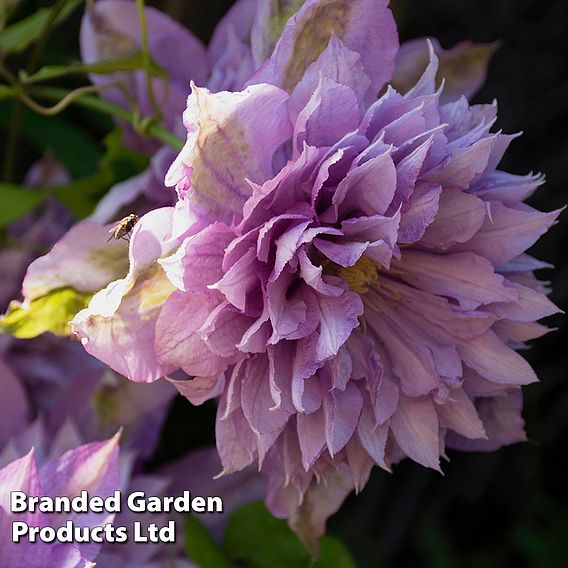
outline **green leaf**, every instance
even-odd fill
[[[327,535],[320,540],[320,558],[314,563],[303,546],[284,520],[275,518],[270,514],[262,503],[250,503],[237,510],[230,519],[225,537],[224,547],[227,554],[236,564],[252,568],[355,568],[355,564],[349,553],[342,543],[333,537]]]
[[[51,189],[60,202],[67,206],[77,218],[82,218],[90,214],[103,194],[112,186],[143,171],[148,166],[148,158],[123,147],[121,143],[122,131],[118,127],[105,137],[106,152],[101,159],[97,170],[93,175],[74,181],[64,186]]]
[[[148,158],[124,147],[121,142],[122,134],[120,129],[116,128],[108,134],[104,141],[105,153],[84,133],[73,124],[60,117],[45,117],[28,112],[24,116],[24,132],[41,151],[52,151],[56,157],[76,179],[70,183],[60,187],[43,188],[41,192],[34,192],[40,195],[52,194],[72,212],[78,219],[83,218],[91,213],[99,200],[110,187],[143,171],[148,165]],[[35,204],[30,204],[28,208],[15,208],[11,210],[11,199],[14,189],[26,194],[22,199],[29,199],[33,192],[12,186],[2,186],[12,188],[11,194],[6,193],[6,202],[0,196],[0,223],[6,217],[5,225],[29,212]],[[0,105],[0,125],[6,124],[9,119],[8,105]]]
[[[427,563],[432,568],[450,568],[456,565],[457,561],[453,553],[452,543],[446,540],[446,536],[443,530],[436,521],[436,519],[426,516],[425,520],[421,525],[419,535],[421,548],[420,551]]]
[[[47,117],[39,115],[25,109],[22,128],[25,136],[41,153],[48,151],[52,152],[56,159],[63,164],[73,177],[81,178],[89,175],[96,171],[99,161],[103,154],[101,147],[94,141],[90,134],[83,130],[74,123],[59,115],[55,117]],[[0,104],[0,126],[8,128],[10,123],[12,107],[11,103]]]
[[[517,549],[521,552],[528,565],[537,568],[547,568],[551,566],[565,566],[568,558],[568,541],[565,537],[568,533],[568,512],[559,506],[557,511],[547,511],[539,523],[538,527],[523,524],[514,530],[512,536]]]
[[[39,37],[43,30],[46,23],[49,19],[52,8],[44,8],[38,10],[31,15],[17,22],[3,30],[0,36],[0,51],[16,53],[23,51]],[[56,24],[60,23],[65,20],[70,13],[84,1],[82,0],[69,0],[56,20]]]
[[[0,31],[2,31],[13,13],[17,7],[21,0],[0,0]]]
[[[13,97],[18,95],[18,91],[16,88],[9,86],[4,85],[0,85],[0,100]]]
[[[16,301],[12,301],[6,314],[0,318],[0,332],[12,335],[19,338],[32,338],[46,332],[61,336],[69,336],[71,332],[68,324],[78,312],[87,306],[93,294],[78,291],[68,286],[51,291],[45,295],[32,300],[28,306]]]
[[[189,557],[201,568],[231,568],[231,565],[224,555],[221,549],[213,540],[210,534],[204,526],[199,522],[195,516],[188,516],[187,521],[185,535],[185,550]]]
[[[113,185],[113,178],[112,173],[105,168],[102,168],[90,176],[72,182],[62,186],[50,188],[53,193],[62,204],[66,206],[77,219],[81,219],[87,216],[91,213],[102,194]]]
[[[30,190],[17,185],[0,183],[0,228],[5,226],[27,214],[46,198],[46,192]]]
[[[127,56],[89,64],[63,65],[56,65],[44,66],[31,76],[27,76],[23,71],[19,76],[23,83],[29,84],[75,74],[107,74],[116,72],[120,72],[141,70],[145,68],[145,63],[141,51]],[[167,72],[155,62],[151,60],[150,65],[150,71],[152,75],[167,78]]]
[[[356,568],[356,564],[351,554],[343,543],[338,539],[329,535],[325,535],[320,542],[320,555],[316,562],[311,565],[311,568]]]

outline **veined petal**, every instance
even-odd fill
[[[228,365],[227,360],[209,349],[204,341],[197,331],[205,322],[209,315],[221,302],[217,295],[211,292],[195,293],[185,293],[176,291],[168,298],[159,314],[156,324],[155,344],[156,356],[161,365],[172,369],[182,368],[188,375],[205,376],[214,376],[224,371]]]
[[[421,240],[421,244],[430,247],[439,248],[443,250],[455,244],[469,241],[482,225],[486,217],[487,213],[484,203],[481,199],[454,188],[444,188],[440,195],[438,210],[435,218],[427,228]]]
[[[304,75],[292,92],[290,103],[290,111],[292,119],[298,116],[309,101],[321,80],[325,78],[347,87],[354,93],[357,99],[359,108],[363,107],[363,103],[369,98],[371,81],[365,71],[360,54],[349,49],[345,45],[337,36],[332,35],[328,45],[316,60],[307,69]]]
[[[516,385],[533,383],[538,380],[534,372],[526,360],[512,349],[504,344],[493,331],[489,330],[484,334],[461,344],[458,349],[464,362],[483,376],[497,383]]]
[[[371,90],[377,94],[382,86],[390,79],[398,46],[398,39],[394,20],[385,0],[357,0],[347,3],[342,0],[307,0],[287,23],[270,59],[266,61],[251,81],[255,83],[265,81],[280,85],[290,92],[299,82],[309,65],[315,61],[325,49],[334,35],[342,41],[347,48],[359,54],[366,72],[372,82]]]
[[[430,398],[410,398],[403,395],[400,400],[399,406],[390,423],[395,439],[402,450],[411,458],[424,466],[439,470],[439,456],[440,452],[437,414]]]
[[[86,490],[90,496],[98,496],[104,499],[110,496],[120,487],[119,456],[119,448],[118,443],[120,436],[120,430],[114,437],[107,441],[87,444],[67,452],[59,458],[46,463],[39,470],[39,478],[46,495],[51,497],[60,496],[67,496],[72,498],[80,494],[82,490]],[[95,513],[91,512],[86,514],[77,514],[72,516],[72,520],[75,526],[88,527],[103,526],[114,518],[114,513]],[[80,551],[88,560],[94,560],[102,544],[93,542],[80,545]]]
[[[205,290],[207,286],[216,282],[223,276],[222,263],[226,248],[234,237],[234,232],[222,223],[213,223],[198,233],[185,239],[180,246],[171,256],[158,260],[172,284],[179,290],[197,292]]]
[[[0,560],[2,566],[13,567],[24,565],[34,568],[42,568],[50,558],[50,546],[40,541],[32,545],[26,545],[25,541],[21,543],[12,543],[12,523],[15,519],[11,511],[11,491],[22,491],[28,495],[43,496],[43,491],[39,482],[33,448],[27,455],[16,460],[0,470]],[[42,526],[47,523],[44,514],[38,512],[32,513],[27,512],[18,515],[17,519],[30,525]]]
[[[99,290],[114,280],[125,275],[128,270],[128,247],[126,241],[113,239],[109,241],[109,228],[92,221],[84,221],[71,229],[53,248],[48,254],[37,259],[29,267],[23,283],[23,295],[29,301],[55,289],[69,286],[77,290],[87,292]]]
[[[539,212],[527,206],[520,208],[507,207],[499,202],[490,202],[491,216],[486,218],[484,223],[471,240],[454,246],[451,250],[460,251],[471,251],[486,257],[495,265],[504,264],[525,251],[542,235],[553,225],[561,210],[544,213]]]
[[[168,254],[179,242],[169,240],[173,210],[169,207],[152,211],[140,219],[133,232],[130,244],[130,270],[125,278],[111,283],[93,297],[88,307],[77,314],[71,324],[74,332],[79,335],[86,350],[108,364],[118,372],[136,381],[153,382],[173,369],[159,365],[154,350],[156,320],[161,308],[174,289],[156,260]]]
[[[406,282],[416,287],[431,293],[456,299],[464,310],[474,309],[483,304],[489,304],[493,302],[510,302],[517,299],[517,294],[513,288],[505,286],[505,279],[494,271],[494,267],[487,259],[471,253],[457,253],[445,255],[438,255],[431,253],[410,250],[404,253],[404,273],[400,275]]]
[[[451,391],[448,398],[444,404],[439,405],[437,410],[441,427],[451,430],[469,439],[486,439],[485,429],[481,420],[478,415],[474,405],[463,389],[459,388]]]
[[[283,429],[291,414],[281,408],[273,408],[273,402],[270,390],[268,358],[260,356],[251,358],[247,362],[241,392],[241,405],[243,412],[253,431],[258,436],[266,433],[279,432]]]
[[[191,188],[185,199],[189,199],[193,210],[201,217],[210,221],[217,220],[230,224],[242,220],[242,206],[252,193],[248,180],[255,183],[262,183],[272,176],[272,158],[275,151],[291,134],[291,126],[286,107],[289,96],[286,92],[272,85],[260,84],[235,93],[223,92],[213,94],[206,89],[193,85],[184,116],[184,122],[189,131],[187,143],[167,174],[165,182],[169,187],[181,183],[180,172],[191,170]]]
[[[345,446],[355,431],[357,427],[363,404],[363,399],[357,386],[351,381],[343,391],[335,389],[325,394],[323,407],[325,422],[325,431],[327,447],[332,457]]]

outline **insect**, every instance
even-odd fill
[[[115,239],[123,239],[129,241],[129,235],[138,221],[139,221],[138,215],[134,214],[130,214],[122,219],[115,225],[109,230],[110,236],[107,242],[114,238]]]

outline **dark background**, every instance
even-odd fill
[[[346,542],[362,568],[415,565],[439,567],[568,566],[568,482],[564,458],[568,428],[568,348],[566,322],[559,316],[547,322],[559,330],[541,339],[526,354],[542,381],[525,389],[525,416],[529,441],[491,454],[465,454],[449,451],[450,462],[444,465],[444,477],[407,460],[395,468],[393,476],[376,469],[362,495],[350,497],[337,515],[330,520],[329,530]],[[548,211],[563,206],[568,200],[568,2],[535,0],[430,0],[426,2],[399,0],[394,2],[401,40],[428,35],[437,37],[445,49],[464,39],[484,42],[503,41],[490,66],[488,81],[474,102],[489,102],[496,98],[499,104],[498,127],[509,133],[523,130],[525,135],[513,142],[501,167],[514,173],[545,172],[548,181],[529,202],[535,207]],[[149,468],[196,446],[213,441],[214,409],[212,403],[196,409],[180,398],[175,403],[166,427],[164,440]],[[541,278],[552,281],[554,301],[565,311],[568,307],[568,258],[564,244],[568,235],[567,212],[531,252],[537,257],[557,265],[554,271],[543,271]],[[206,42],[217,21],[233,2],[226,0],[166,0],[151,2],[180,20]],[[77,49],[78,13],[65,24],[50,44],[55,54]],[[15,174],[22,174],[38,152],[22,139]],[[105,121],[89,125],[94,138],[111,125]],[[72,109],[66,115],[70,121],[84,118]]]

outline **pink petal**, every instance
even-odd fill
[[[486,257],[495,265],[503,264],[524,252],[531,246],[553,225],[561,210],[546,213],[542,213],[526,206],[522,208],[509,208],[498,202],[490,202],[491,212],[491,218],[486,218],[483,225],[471,240],[455,246],[451,250],[460,251],[471,251]]]
[[[221,223],[213,223],[198,233],[184,240],[180,247],[170,256],[159,261],[169,279],[179,290],[197,292],[203,291],[207,286],[216,282],[223,276],[222,263],[226,248],[234,237],[234,232]]]
[[[181,380],[167,379],[171,384],[176,387],[180,394],[189,400],[193,405],[200,405],[208,400],[220,396],[223,391],[225,384],[225,377],[222,375],[206,377],[200,376],[185,380]]]
[[[486,216],[486,210],[483,201],[458,189],[447,187],[440,195],[438,212],[434,220],[428,227],[421,240],[421,244],[431,247],[445,249],[454,244],[469,241],[482,225]]]
[[[84,221],[71,229],[53,248],[48,254],[35,260],[29,267],[23,283],[23,293],[26,299],[30,300],[43,295],[54,289],[69,286],[77,290],[87,292],[99,290],[114,280],[124,276],[128,270],[128,249],[127,242],[113,239],[108,243],[109,235],[108,228],[92,221]]]
[[[495,272],[492,264],[484,258],[470,253],[460,253],[441,255],[424,252],[408,250],[404,254],[404,268],[406,276],[402,279],[415,286],[431,293],[456,299],[464,310],[472,310],[483,304],[489,304],[493,302],[504,302],[516,300],[517,294],[513,288],[506,287],[504,278]]]
[[[497,383],[517,385],[530,384],[538,380],[533,370],[524,358],[502,342],[493,331],[489,330],[482,335],[464,342],[458,346],[458,350],[464,362],[483,376]]]
[[[430,398],[412,398],[401,396],[398,410],[391,419],[390,423],[395,439],[400,447],[410,458],[426,467],[430,467],[439,471],[439,455],[440,451],[439,438],[439,427],[437,413]]]
[[[280,85],[290,91],[298,84],[310,64],[316,60],[327,46],[332,36],[336,35],[347,48],[359,54],[366,72],[372,82],[371,92],[378,93],[383,85],[390,79],[398,46],[398,40],[394,20],[385,0],[354,0],[347,6],[342,2],[322,3],[317,0],[308,0],[288,22],[275,48],[271,59],[266,62],[251,81],[258,82],[266,81]],[[312,41],[306,42],[305,37],[311,37]]]
[[[363,404],[363,399],[358,387],[350,381],[344,391],[334,390],[326,394],[323,406],[325,422],[325,436],[328,449],[332,457],[345,446],[355,431],[361,412]]]
[[[469,439],[475,439],[486,438],[485,430],[482,422],[478,415],[473,403],[463,389],[459,388],[451,391],[448,398],[445,403],[438,406],[437,411],[441,427],[451,430]]]
[[[267,84],[251,86],[243,91],[234,93],[224,92],[213,94],[206,89],[193,86],[184,115],[184,122],[189,131],[187,142],[166,177],[166,185],[173,186],[179,183],[178,175],[181,165],[191,169],[191,188],[187,197],[195,214],[208,221],[217,220],[230,224],[241,219],[243,205],[252,193],[248,180],[261,184],[272,176],[272,158],[275,151],[291,134],[291,127],[286,110],[287,94],[276,87]]]
[[[197,331],[203,324],[213,309],[219,305],[219,300],[213,293],[185,293],[176,291],[168,298],[161,311],[156,324],[156,335],[155,344],[156,356],[162,365],[175,369],[180,367],[189,375],[203,376],[207,377],[216,376],[226,369],[228,362],[217,354],[213,353],[207,346]]]

